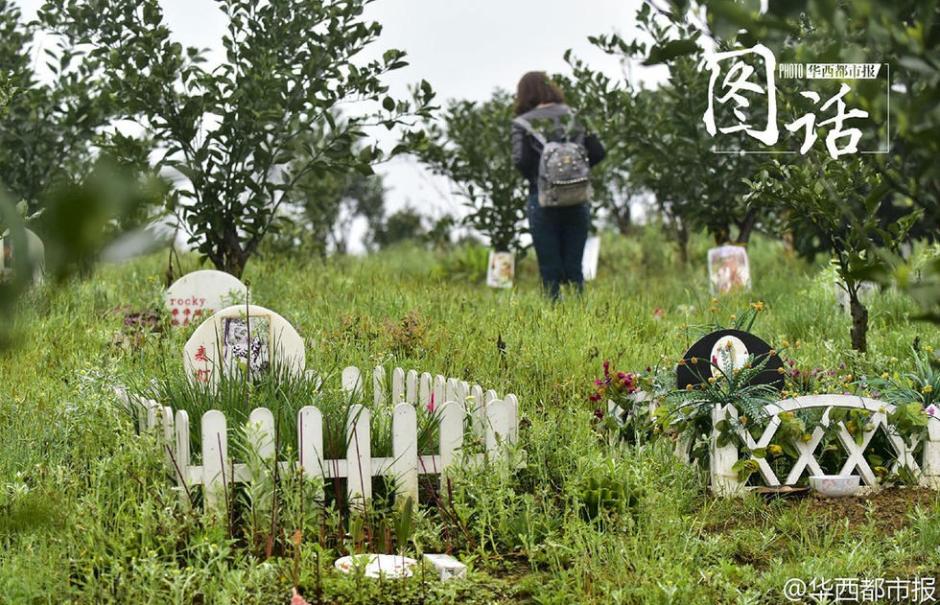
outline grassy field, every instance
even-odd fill
[[[778,242],[759,240],[750,248],[754,291],[711,301],[704,266],[705,239],[693,240],[693,267],[680,268],[671,249],[652,228],[629,238],[606,236],[598,279],[584,293],[551,306],[540,294],[533,257],[523,260],[516,289],[495,292],[465,279],[479,274],[479,256],[461,250],[438,254],[404,247],[367,258],[307,259],[269,258],[251,262],[246,275],[255,303],[273,308],[294,324],[307,342],[308,366],[330,373],[346,366],[400,366],[460,377],[518,395],[523,421],[521,440],[528,462],[524,469],[457,473],[448,518],[432,507],[421,511],[414,540],[426,553],[450,548],[472,567],[468,580],[441,584],[418,577],[406,582],[376,582],[340,576],[330,569],[337,550],[317,546],[316,528],[305,528],[298,569],[309,602],[344,603],[780,603],[787,578],[935,576],[940,568],[940,497],[920,490],[891,490],[867,501],[832,504],[815,501],[716,500],[707,494],[701,473],[676,461],[665,442],[637,448],[605,446],[592,429],[593,405],[586,399],[605,359],[624,371],[673,364],[710,323],[725,323],[759,299],[767,304],[753,331],[772,343],[793,342],[787,354],[802,367],[825,367],[856,375],[906,368],[913,340],[940,346],[937,329],[910,319],[915,309],[898,293],[878,293],[871,308],[870,352],[860,356],[849,351],[849,319],[835,307],[829,271],[786,256]],[[293,556],[266,558],[219,526],[185,510],[162,470],[159,450],[149,438],[135,436],[130,419],[111,396],[110,386],[181,373],[181,349],[189,332],[140,332],[123,324],[126,314],[160,307],[166,258],[159,256],[101,269],[91,280],[33,293],[20,309],[18,346],[0,356],[0,603],[287,603],[294,570]],[[621,486],[640,500],[629,512],[587,521],[581,513],[592,480]],[[185,270],[199,268],[195,257],[182,258]]]

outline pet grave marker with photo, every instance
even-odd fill
[[[582,262],[582,273],[584,281],[593,281],[596,277],[599,262],[600,246],[600,237],[596,236],[589,236],[585,244]]]
[[[181,277],[168,288],[165,295],[165,303],[171,318],[171,325],[176,326],[185,326],[210,316],[217,311],[230,305],[243,302],[248,294],[248,289],[239,279],[225,272],[214,270],[199,270]]]
[[[489,254],[487,277],[486,282],[489,287],[496,288],[512,288],[514,279],[515,263],[514,253],[510,252],[503,252],[491,250]]]
[[[732,245],[719,246],[708,251],[708,265],[710,289],[713,295],[724,294],[738,289],[751,290],[751,277],[747,252],[744,247]]]
[[[214,385],[218,382],[220,373],[230,376],[245,374],[256,376],[273,368],[298,376],[304,374],[305,362],[305,352],[304,341],[293,327],[280,315],[263,307],[252,305],[234,305],[219,311],[206,320],[197,328],[184,347],[183,360],[185,371],[192,380]]]

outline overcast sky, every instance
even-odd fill
[[[562,55],[569,48],[592,65],[612,75],[622,76],[623,68],[618,61],[594,49],[587,40],[588,35],[616,32],[631,38],[635,30],[634,15],[642,0],[584,0],[578,3],[567,0],[378,0],[367,8],[366,17],[383,23],[383,33],[375,50],[376,54],[389,47],[406,50],[410,66],[392,73],[388,81],[394,94],[405,95],[407,85],[425,79],[431,83],[441,100],[454,98],[485,99],[497,87],[513,90],[519,77],[528,70],[567,71]],[[460,201],[450,196],[445,182],[431,178],[410,160],[401,159],[383,165],[379,171],[385,175],[388,204],[392,210],[409,203],[428,215],[459,211]],[[218,57],[226,18],[212,0],[161,0],[168,23],[178,40],[185,45],[209,49]],[[26,18],[32,18],[43,0],[19,0]],[[658,73],[639,72],[639,79],[657,79]]]

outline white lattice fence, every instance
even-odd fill
[[[859,474],[863,483],[873,489],[878,488],[878,479],[865,457],[865,452],[878,430],[883,430],[895,456],[890,472],[904,466],[918,476],[922,485],[940,490],[940,420],[931,417],[928,424],[928,435],[920,462],[915,460],[914,453],[921,439],[917,438],[909,445],[889,423],[888,416],[896,409],[889,403],[863,397],[831,394],[799,397],[780,401],[764,407],[771,420],[756,441],[746,429],[738,428],[738,434],[749,450],[764,448],[771,444],[781,424],[779,413],[813,409],[823,409],[820,425],[815,427],[808,442],[792,441],[800,455],[785,478],[778,477],[766,458],[751,457],[757,462],[759,475],[765,485],[770,487],[795,484],[805,473],[824,474],[817,457],[816,451],[831,425],[830,414],[833,409],[858,409],[870,412],[871,430],[864,430],[859,444],[841,420],[835,427],[838,440],[848,456],[838,474],[845,475]],[[722,496],[740,495],[748,489],[739,479],[733,467],[741,455],[735,444],[718,447],[719,430],[713,428],[710,457],[712,488],[715,493]],[[712,411],[713,427],[730,417],[737,417],[738,411],[732,406],[716,407]]]
[[[346,450],[344,459],[324,459],[324,437],[323,414],[314,406],[304,406],[297,413],[296,460],[278,461],[282,473],[298,467],[309,478],[346,478],[348,502],[360,506],[372,496],[372,477],[390,477],[395,479],[396,494],[418,500],[418,476],[437,475],[459,460],[481,461],[501,456],[506,445],[517,443],[518,436],[518,400],[511,393],[500,399],[495,391],[455,379],[396,368],[392,373],[389,398],[384,368],[378,367],[372,373],[372,392],[374,406],[392,406],[392,456],[374,457],[371,450],[372,413],[369,407],[357,404],[350,407],[345,426]],[[233,482],[247,482],[252,479],[250,466],[234,459],[229,454],[228,421],[219,410],[209,410],[201,418],[201,465],[192,464],[190,446],[190,419],[188,413],[119,391],[122,401],[139,412],[140,428],[157,432],[163,440],[167,470],[185,494],[202,485],[207,509],[217,509],[224,504],[224,490]],[[250,412],[248,424],[253,429],[245,432],[249,448],[262,459],[271,460],[275,455],[275,419],[270,409],[259,407]],[[421,455],[418,450],[417,405],[433,407],[439,423],[438,454]],[[364,378],[359,369],[350,367],[341,373],[344,392],[362,398]],[[463,454],[463,445],[469,438],[482,440],[486,453],[472,456]],[[471,434],[464,432],[469,425]]]

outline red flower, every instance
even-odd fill
[[[209,362],[208,358],[206,354],[206,350],[204,345],[200,345],[197,350],[195,356],[195,360],[203,362]]]
[[[435,396],[433,392],[431,394],[431,398],[426,407],[427,411],[432,413],[434,412],[436,408],[435,401]]]

